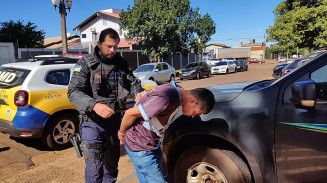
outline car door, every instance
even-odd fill
[[[200,73],[201,77],[205,76],[207,74],[206,69],[204,63],[200,62],[199,65]]]
[[[155,75],[154,79],[158,81],[163,81],[164,80],[163,76],[162,65],[161,63],[158,63],[155,68],[154,73],[155,71]]]
[[[163,80],[165,81],[169,81],[170,79],[170,75],[171,75],[168,65],[166,63],[162,63],[162,67],[163,71],[162,69]]]
[[[230,69],[231,72],[235,72],[236,66],[234,62],[230,61],[227,63],[229,63]]]
[[[307,72],[289,75],[285,83],[281,88],[281,94],[278,102],[276,114],[275,138],[276,144],[276,161],[278,178],[279,182],[327,182],[327,64],[327,57],[314,67],[306,69],[302,69]],[[315,88],[318,97],[314,107],[305,107],[294,104],[291,99],[295,90],[292,86],[295,86],[296,82],[311,82],[315,81]]]

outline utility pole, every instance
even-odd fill
[[[68,52],[67,39],[66,22],[66,18],[67,14],[66,9],[65,0],[60,0],[59,7],[59,11],[61,18],[61,26],[62,44],[62,50],[63,54],[67,53]],[[72,1],[70,0],[66,0],[67,8],[70,11],[72,5]],[[58,0],[52,0],[52,2],[56,10],[57,3],[58,5]]]

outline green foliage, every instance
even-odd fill
[[[304,48],[315,49],[327,46],[327,0],[284,0],[276,7],[274,11],[275,17],[275,21],[274,25],[269,27],[266,32],[268,33],[267,41],[277,41],[279,45],[285,46],[289,50],[293,50],[298,47],[299,48]]]
[[[30,22],[29,22],[25,25],[22,23],[24,22],[19,20],[16,22],[12,21],[6,22],[0,22],[0,42],[10,42],[17,43],[18,41],[18,46],[21,48],[25,48],[25,46],[29,48],[38,48],[43,47],[43,42],[45,34],[43,30],[39,31],[36,30],[37,26]]]
[[[194,9],[190,8],[190,0],[135,0],[132,8],[129,6],[126,11],[124,9],[120,15],[120,27],[123,29],[128,30],[128,34],[124,36],[130,40],[137,38],[138,40],[142,40],[140,43],[146,55],[153,59],[162,57],[165,58],[172,52],[180,52],[185,55],[192,50],[197,53],[201,53],[206,44],[210,40],[210,36],[215,33],[215,24],[209,15],[207,14],[202,17],[198,9]]]
[[[305,48],[298,48],[290,49],[283,45],[275,44],[271,45],[266,50],[266,54],[275,54],[284,56],[297,55],[295,54],[302,55],[307,55],[312,51]]]

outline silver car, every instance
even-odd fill
[[[164,62],[160,62],[158,63],[152,63],[144,64],[138,67],[133,73],[135,76],[136,77],[140,79],[146,79],[154,81],[171,81],[175,80],[175,71],[174,67],[170,66],[168,63]]]

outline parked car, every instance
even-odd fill
[[[144,64],[138,67],[133,73],[135,76],[136,77],[140,79],[146,79],[154,81],[171,81],[175,80],[175,68],[169,65],[168,63],[164,62],[161,62],[157,63],[152,63]]]
[[[278,79],[258,81],[220,84],[208,87],[214,94],[216,102],[213,109],[210,113],[193,118],[182,115],[175,120],[165,131],[161,145],[163,153],[163,167],[166,174],[173,175],[174,182],[182,183],[189,182],[266,182],[270,183],[282,182],[326,182],[327,178],[327,150],[326,146],[327,134],[327,52],[294,69],[290,74]]]
[[[276,65],[273,69],[273,73],[272,76],[277,79],[278,78],[282,76],[282,70],[289,64],[287,63],[283,63],[285,64],[280,64]]]
[[[314,52],[310,54],[306,57],[298,59],[295,60],[290,63],[284,68],[283,68],[282,72],[282,76],[285,75],[290,72],[297,67],[303,65],[304,63],[312,58],[316,57],[316,56],[321,54],[325,52],[326,49],[322,48],[323,49]]]
[[[78,59],[74,58],[59,57],[57,58],[49,58],[45,60],[22,62],[3,64],[0,68],[0,132],[7,133],[14,137],[21,138],[41,138],[46,145],[54,149],[61,149],[72,146],[68,139],[79,129],[78,113],[77,107],[69,102],[67,95],[68,85]],[[143,88],[150,89],[158,85],[154,82],[141,81]]]
[[[220,62],[220,60],[216,58],[210,58],[209,60],[208,58],[207,64],[211,66],[219,62]]]
[[[251,58],[245,61],[249,63],[249,64],[252,63],[260,63],[261,64],[266,62],[264,60],[260,60],[256,58]]]
[[[248,63],[244,60],[235,60],[237,61],[233,61],[236,65],[236,71],[241,72],[249,70],[248,69]]]
[[[211,75],[210,69],[211,67],[205,62],[193,62],[188,64],[182,69],[181,70],[179,76],[180,74],[180,80],[187,79],[199,79],[205,76],[210,77]]]
[[[232,61],[222,61],[217,63],[211,67],[211,73],[214,74],[219,74],[223,73],[227,74],[231,72],[236,72],[236,64]]]
[[[282,57],[279,58],[279,62],[286,62],[287,60],[287,58],[282,56]]]
[[[288,66],[284,66],[286,67],[282,69],[282,76],[287,74],[297,67],[302,65],[303,64],[307,61],[311,59],[298,59],[296,60],[295,60],[287,65]]]

